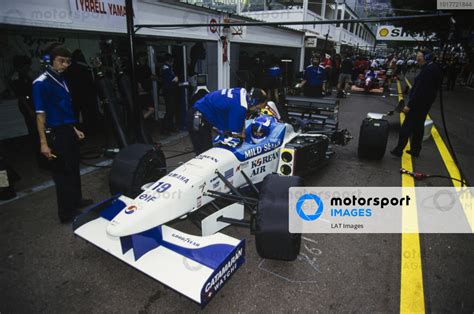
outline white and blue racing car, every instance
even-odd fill
[[[163,172],[165,162],[162,152],[149,145],[137,144],[126,147],[115,157],[110,176],[110,185],[114,196],[94,206],[74,221],[73,226],[75,234],[203,306],[212,298],[223,285],[244,262],[245,241],[220,233],[222,229],[232,225],[249,227],[255,235],[256,249],[261,257],[289,261],[296,259],[300,248],[301,235],[288,233],[288,187],[303,185],[301,176],[319,168],[333,155],[332,143],[345,144],[351,138],[347,132],[328,127],[322,122],[315,131],[314,122],[318,113],[311,109],[298,112],[298,118],[289,117],[285,123],[270,117],[269,134],[257,143],[251,139],[252,120],[247,120],[247,138],[238,147],[231,147],[217,143],[215,147],[195,157],[169,173]],[[200,220],[201,235],[189,235],[170,226],[174,220],[187,217],[196,219],[199,215],[206,216]],[[337,115],[337,106],[331,111]]]

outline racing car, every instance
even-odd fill
[[[384,93],[384,86],[386,77],[385,76],[385,71],[375,71],[371,69],[366,71],[365,74],[360,74],[355,82],[351,87],[351,91],[356,92],[360,92],[380,94]]]
[[[296,259],[300,249],[301,235],[288,233],[288,187],[304,185],[301,176],[321,167],[334,155],[333,144],[346,144],[351,138],[348,132],[321,121],[321,107],[317,110],[309,105],[297,106],[300,110],[282,121],[266,114],[246,120],[246,137],[240,145],[233,147],[225,144],[225,138],[217,137],[214,147],[190,160],[167,174],[164,153],[158,148],[143,144],[130,145],[121,151],[114,160],[109,178],[112,197],[92,207],[73,221],[73,233],[203,306],[207,303],[244,262],[245,241],[233,238],[219,231],[231,225],[249,228],[255,236],[256,250],[262,258],[289,261]],[[192,235],[173,228],[173,222],[186,218],[194,219],[200,218],[201,235]],[[337,105],[329,110],[330,115],[337,115]]]

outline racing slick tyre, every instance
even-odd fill
[[[292,261],[296,259],[300,250],[301,238],[301,234],[293,234],[289,232],[289,213],[288,209],[289,197],[289,188],[295,186],[303,186],[303,179],[296,176],[280,176],[276,174],[270,174],[263,181],[260,191],[260,195],[255,218],[255,224],[256,228],[255,233],[256,249],[258,253],[262,258],[287,261]]]
[[[119,193],[131,198],[134,198],[142,192],[141,188],[145,183],[154,182],[166,174],[166,158],[161,150],[150,145],[142,144],[133,144],[122,149],[116,156],[113,162],[109,177],[109,185],[112,196]]]

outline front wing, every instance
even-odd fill
[[[224,284],[244,262],[245,248],[245,242],[220,233],[204,237],[190,235],[165,225],[154,228],[141,233],[125,237],[114,237],[107,234],[106,229],[110,221],[126,204],[127,198],[115,196],[94,206],[84,214],[76,218],[73,224],[74,233],[85,240],[93,244],[117,258],[203,306],[217,293]]]

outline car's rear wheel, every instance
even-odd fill
[[[166,158],[161,150],[150,145],[142,144],[134,144],[124,148],[118,153],[113,162],[109,177],[109,184],[111,193],[116,194],[120,193],[133,199],[141,193],[141,188],[145,183],[154,182],[166,174]]]
[[[256,227],[255,234],[256,248],[259,255],[263,258],[278,260],[291,261],[296,259],[300,250],[301,238],[301,234],[293,234],[289,232],[289,212],[288,208],[289,198],[289,188],[295,186],[303,186],[303,182],[302,178],[294,176],[280,176],[275,174],[271,174],[266,177],[263,182],[260,191],[260,195],[255,220]]]

